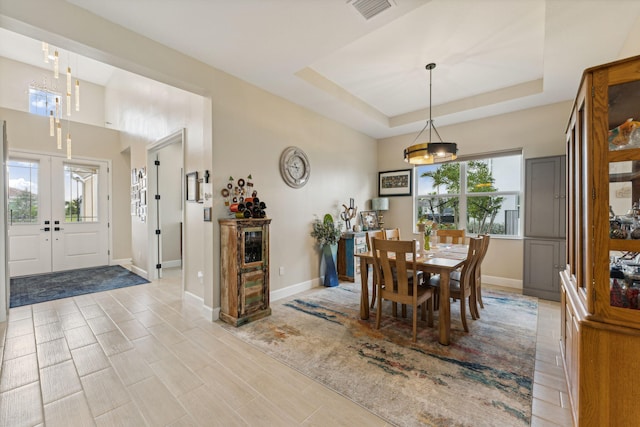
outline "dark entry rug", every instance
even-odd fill
[[[459,303],[451,303],[451,346],[438,345],[437,313],[435,328],[428,328],[425,322],[419,321],[417,343],[411,343],[411,314],[405,319],[391,317],[390,303],[385,303],[381,329],[375,329],[375,309],[368,321],[359,318],[360,285],[341,283],[338,287],[313,290],[274,302],[271,316],[236,328],[223,323],[224,328],[241,339],[343,395],[397,426],[511,426],[529,426],[531,419],[532,391],[535,357],[537,316],[537,299],[504,292],[483,290],[484,309],[479,320],[469,320],[470,333],[464,332],[460,320]]]
[[[85,294],[149,283],[149,281],[121,266],[102,266],[98,267],[81,269],[38,275],[18,277],[10,279],[10,307],[16,307]]]

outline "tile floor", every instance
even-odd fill
[[[263,354],[227,333],[219,325],[203,320],[198,306],[181,299],[178,276],[174,273],[155,283],[11,309],[8,322],[0,323],[0,426],[196,426],[329,426],[388,426],[386,422],[347,399]],[[541,301],[539,305],[538,335],[532,421],[533,426],[572,426],[559,350],[559,304]]]

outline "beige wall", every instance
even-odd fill
[[[230,216],[219,194],[231,175],[236,179],[251,174],[260,198],[267,203],[267,215],[272,218],[271,233],[271,283],[272,291],[315,280],[319,277],[320,257],[314,246],[314,240],[309,235],[314,217],[330,213],[337,217],[343,204],[347,204],[352,197],[359,209],[363,209],[377,189],[377,159],[375,140],[227,75],[218,73],[213,100],[213,145],[214,218],[224,218]],[[310,182],[302,189],[292,189],[283,182],[279,172],[279,156],[285,148],[294,145],[306,151],[311,164]],[[214,260],[219,259],[218,224],[215,223]],[[279,274],[279,267],[285,267],[284,275]]]
[[[133,87],[124,80],[113,79],[106,91],[106,121],[126,124],[127,131],[121,135],[122,149],[129,149],[133,168],[142,163],[141,147],[182,127],[187,127],[185,154],[186,170],[211,170],[213,194],[213,222],[202,223],[202,205],[188,203],[185,214],[185,289],[196,296],[202,296],[205,306],[211,309],[219,307],[219,265],[220,245],[217,218],[229,216],[219,194],[230,176],[242,177],[251,173],[261,198],[268,204],[267,213],[273,220],[271,228],[271,289],[276,292],[297,285],[308,286],[319,282],[320,256],[309,234],[314,217],[330,212],[337,215],[342,204],[353,198],[362,210],[377,190],[377,157],[375,140],[265,92],[213,68],[91,15],[67,2],[56,0],[45,2],[26,0],[20,2],[0,5],[0,13],[11,17],[10,29],[35,38],[54,38],[60,46],[124,69],[205,96],[197,101],[190,97],[188,105],[168,99],[141,106],[143,96],[157,96],[163,93]],[[311,180],[304,188],[295,190],[286,186],[280,177],[278,161],[281,151],[292,144],[306,150],[311,162]],[[132,257],[139,263],[148,255],[148,245],[135,243]],[[189,127],[195,110],[203,112],[201,128]],[[178,126],[174,116],[184,119],[184,108],[190,109],[187,122]],[[133,223],[133,242],[139,242],[138,227]],[[202,269],[205,273],[200,288],[196,273]],[[32,14],[32,7],[39,7],[40,14]],[[146,114],[138,115],[136,109],[146,109]],[[81,17],[83,25],[75,25]],[[281,266],[285,274],[278,274]]]
[[[39,68],[2,57],[0,57],[0,70],[2,78],[0,78],[0,106],[15,110],[29,112],[29,106],[27,92],[31,83],[40,84],[46,79],[48,88],[57,87],[59,92],[66,92],[66,79],[65,74],[60,74],[59,80],[56,84],[52,78],[52,73]],[[81,80],[81,106],[80,111],[73,111],[69,119],[71,123],[78,122],[103,127],[105,122],[104,101],[104,87]],[[63,111],[63,119],[67,119]]]
[[[129,192],[130,186],[129,155],[121,152],[119,135],[116,131],[78,123],[74,123],[72,127],[73,131],[73,156],[80,158],[107,160],[111,161],[112,211],[111,215],[112,235],[112,260],[128,260],[131,256],[131,237]],[[7,123],[8,150],[24,150],[55,155],[61,155],[54,142],[48,134],[48,118],[5,108],[0,108],[0,115]]]
[[[524,158],[530,158],[565,154],[565,139],[564,134],[572,103],[568,101],[547,106],[535,108],[446,127],[438,128],[439,133],[445,140],[457,142],[460,156],[486,153],[522,147]],[[521,239],[494,238],[484,262],[482,272],[489,282],[501,285],[521,288],[523,265],[523,243]],[[381,171],[411,168],[403,159],[403,149],[412,144],[416,134],[410,134],[381,140],[378,143],[378,166]],[[390,211],[385,214],[385,224],[391,227],[400,227],[403,235],[411,235],[413,231],[413,216],[414,206],[412,197],[393,197],[390,201]]]
[[[166,92],[145,83],[141,89],[120,75],[109,83],[105,96],[105,120],[123,125],[126,132],[121,135],[121,148],[130,151],[132,168],[146,164],[146,145],[180,128],[186,128],[185,171],[209,169],[212,175],[213,223],[202,222],[202,205],[188,203],[185,212],[185,290],[203,299],[204,306],[210,309],[219,307],[219,267],[220,245],[217,219],[229,216],[219,194],[229,178],[252,176],[260,196],[268,205],[267,214],[271,219],[271,290],[278,292],[294,286],[318,283],[320,257],[309,234],[314,216],[328,212],[338,215],[342,204],[354,198],[359,211],[370,208],[370,199],[377,194],[377,171],[408,168],[401,158],[402,149],[411,143],[414,134],[378,141],[336,123],[177,52],[114,25],[61,0],[42,1],[25,0],[0,4],[0,12],[12,20],[0,20],[0,25],[36,38],[54,38],[60,46],[163,83],[201,95],[173,98]],[[564,153],[564,131],[570,106],[568,102],[438,129],[442,135],[459,143],[461,154],[481,153],[522,146],[526,158]],[[518,283],[522,275],[522,240],[495,240],[482,273]],[[295,190],[286,186],[279,175],[278,159],[283,149],[292,144],[305,150],[311,160],[311,180],[304,188]],[[386,225],[402,227],[404,236],[412,233],[412,198],[397,197],[391,199],[391,209],[385,216]],[[148,243],[142,241],[145,231],[134,223],[132,227],[133,257],[136,263],[148,264]],[[201,282],[197,277],[198,271],[205,272]],[[33,15],[33,7],[41,12]]]

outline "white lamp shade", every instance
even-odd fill
[[[381,211],[385,211],[389,209],[389,199],[387,198],[373,198],[371,201],[372,210]]]

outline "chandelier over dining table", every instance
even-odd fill
[[[432,116],[432,70],[436,67],[436,63],[428,63],[425,68],[429,71],[429,119],[424,127],[413,140],[412,145],[404,149],[404,161],[413,164],[421,165],[445,162],[457,159],[457,144],[453,142],[444,142],[436,128]],[[428,142],[415,144],[417,140],[428,127],[429,135]],[[433,142],[432,137],[432,129],[438,137],[439,142]]]

